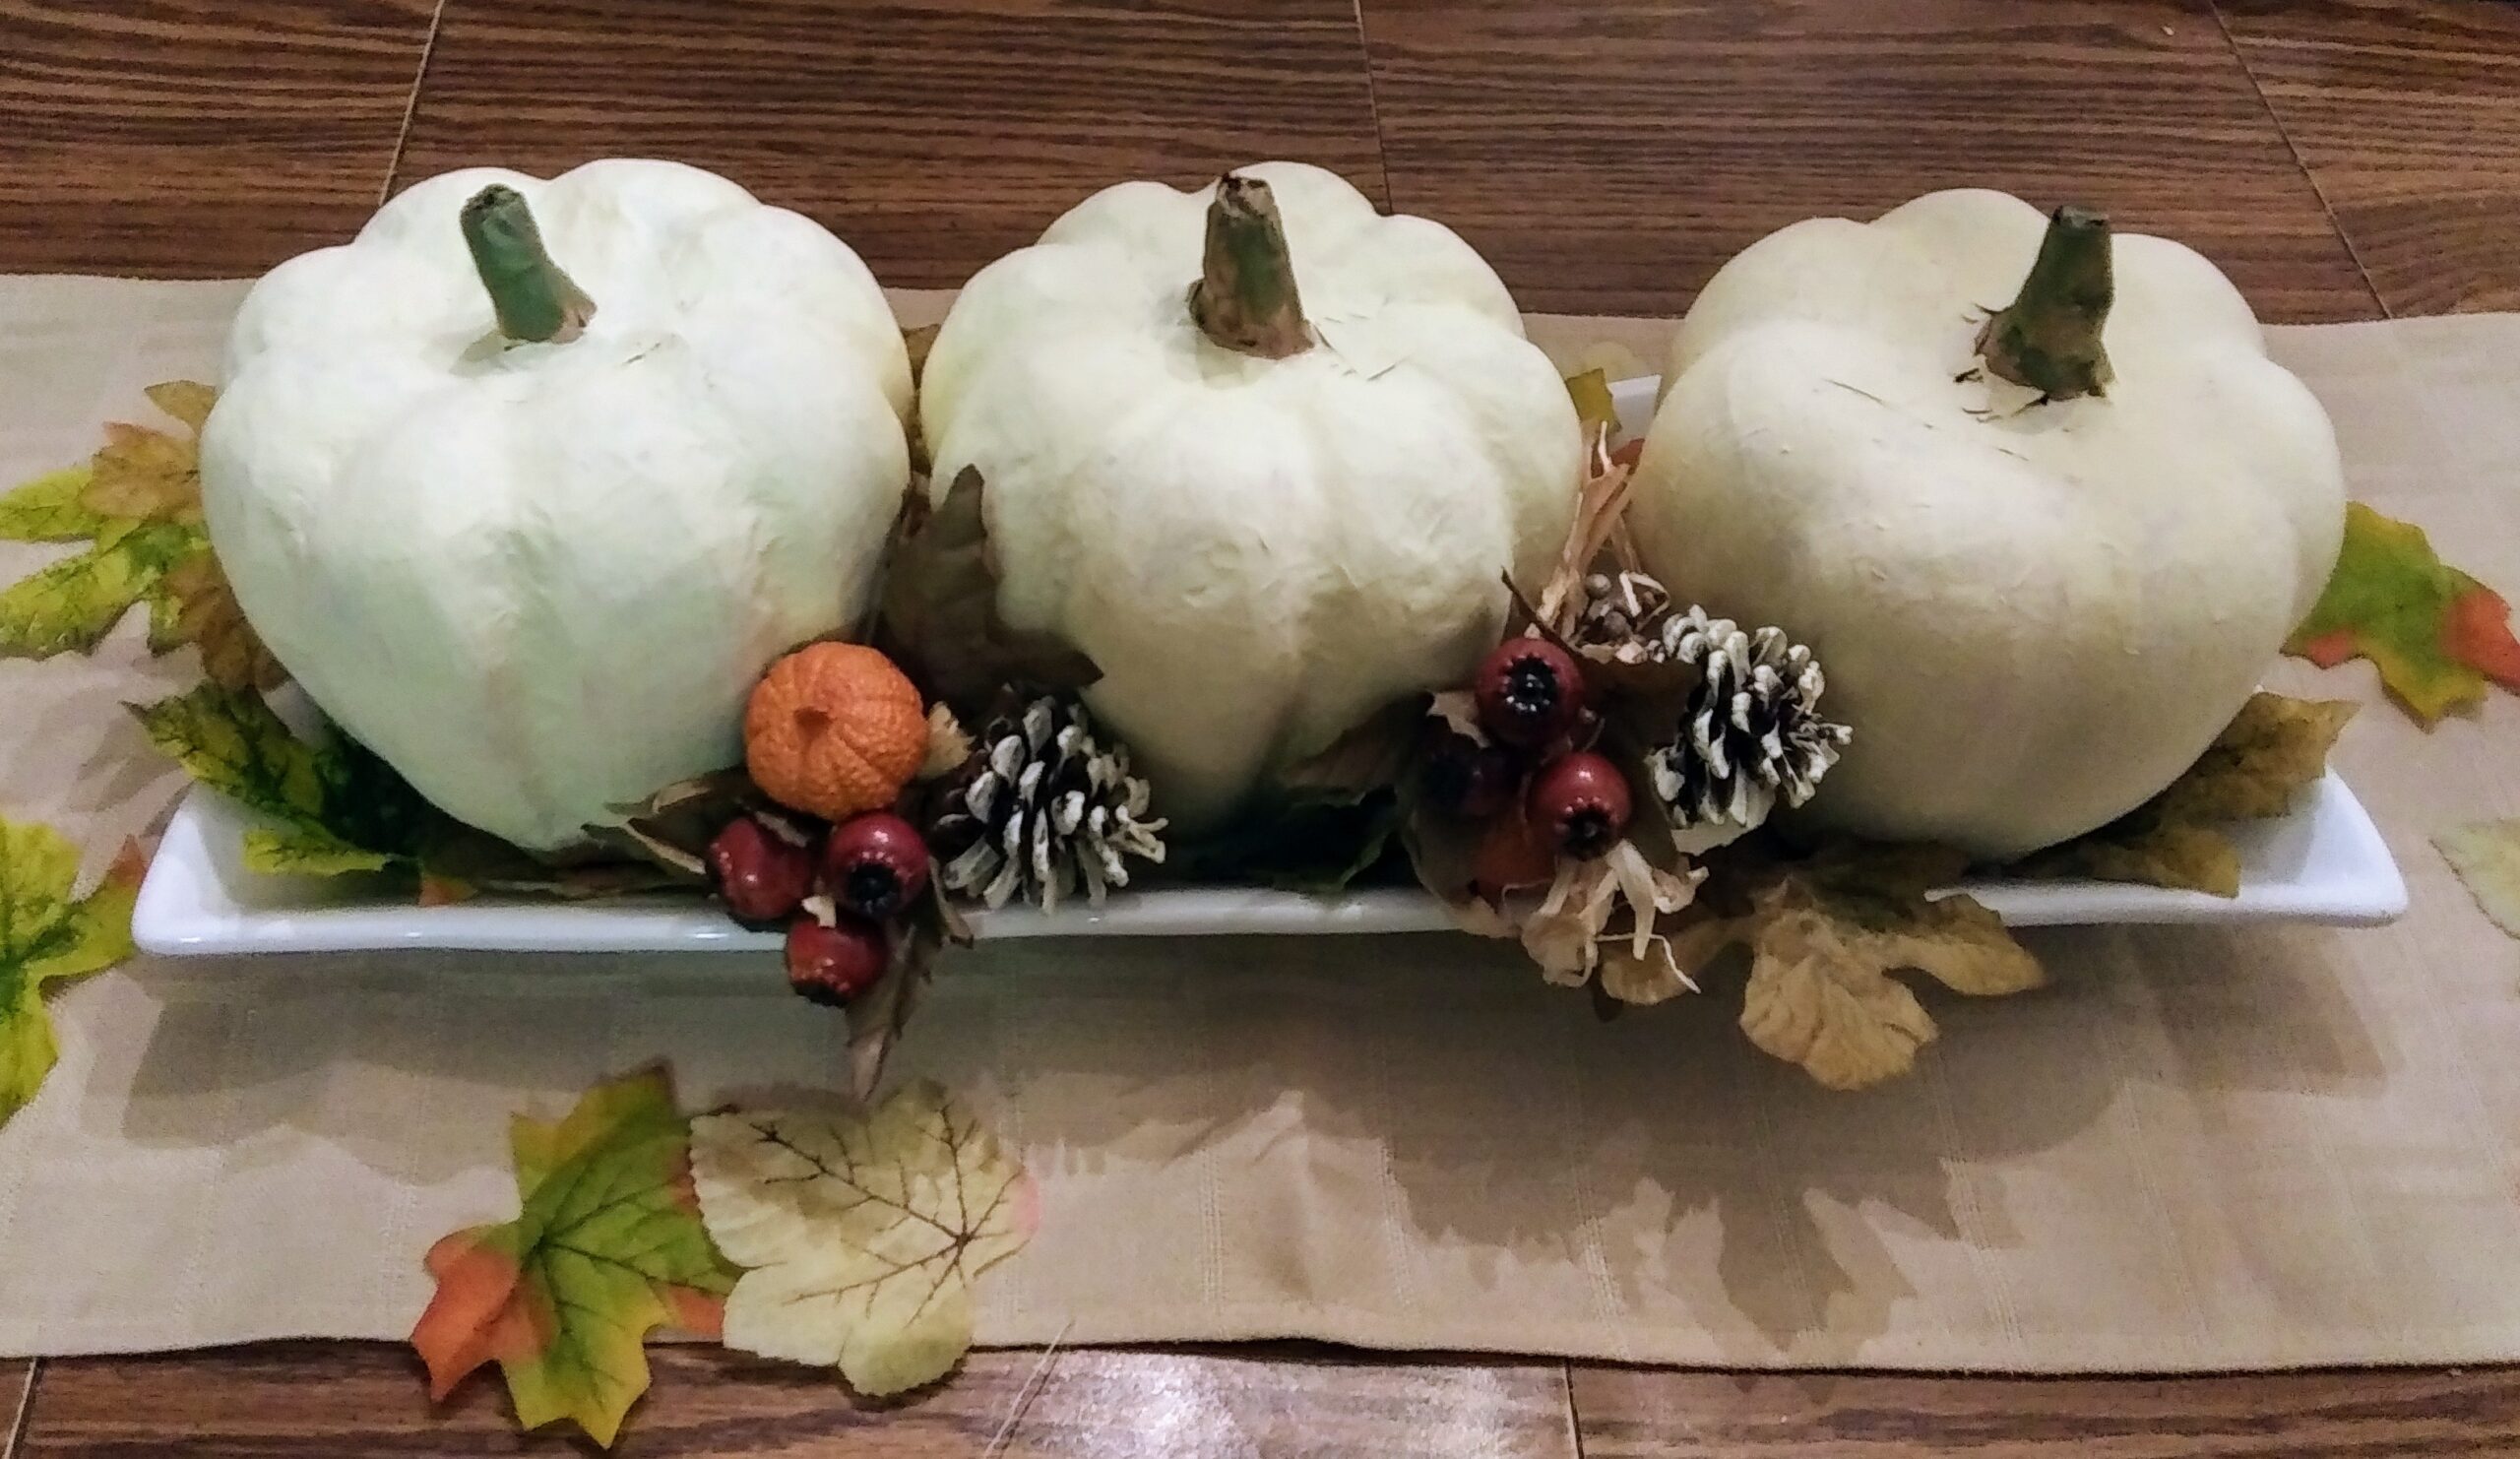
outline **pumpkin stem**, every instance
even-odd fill
[[[566,343],[580,337],[596,306],[550,257],[524,197],[508,186],[491,183],[470,199],[461,211],[462,230],[484,288],[490,296],[501,333],[517,343]]]
[[[1190,293],[1187,306],[1204,335],[1221,347],[1264,358],[1286,358],[1311,347],[1310,333],[1303,315],[1288,244],[1272,192],[1266,181],[1229,173],[1221,179],[1207,213],[1203,272]]]
[[[2089,208],[2068,204],[2054,211],[2025,284],[2014,302],[1988,319],[1976,344],[1988,371],[2001,378],[2039,391],[2050,401],[2104,394],[2114,377],[2102,339],[2113,298],[2110,232],[2106,215]]]

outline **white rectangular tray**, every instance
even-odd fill
[[[350,951],[394,948],[527,952],[762,951],[779,947],[778,934],[747,931],[696,899],[639,898],[591,905],[496,896],[431,909],[374,878],[281,878],[256,875],[240,864],[240,835],[251,815],[214,793],[195,789],[176,811],[142,890],[134,918],[135,936],[145,951],[169,956]],[[2234,828],[2243,858],[2242,890],[2236,899],[2112,883],[1986,881],[1962,886],[2014,925],[2296,921],[2376,925],[2404,912],[2407,890],[2385,843],[2346,784],[2331,773],[2290,816]],[[1415,889],[1379,889],[1327,898],[1242,887],[1204,886],[1116,894],[1101,909],[1012,910],[974,918],[982,937],[1373,933],[1440,931],[1452,924],[1436,902]]]

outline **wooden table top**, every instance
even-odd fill
[[[896,285],[953,285],[1097,185],[1130,175],[1196,183],[1238,161],[1292,156],[1337,167],[1384,203],[1459,226],[1534,310],[1675,314],[1723,258],[1774,226],[1816,212],[1872,212],[1931,187],[1973,183],[2107,206],[2123,226],[2183,236],[2220,260],[2270,320],[2318,322],[2520,304],[2520,7],[2454,0],[0,0],[0,270],[242,276],[346,233],[401,183],[463,163],[553,170],[597,155],[664,155],[712,166],[833,226]],[[2067,1380],[1656,1372],[1552,1361],[1416,1358],[1276,1348],[1058,1353],[1001,1454],[1123,1456],[1807,1456],[1811,1459],[2462,1455],[2520,1454],[2520,1371],[2490,1369]],[[477,1379],[434,1413],[404,1348],[301,1342],[196,1355],[0,1364],[7,1456],[447,1456],[574,1451],[568,1440],[515,1436],[495,1384]],[[854,1404],[823,1376],[699,1349],[660,1351],[656,1386],[617,1452],[627,1456],[983,1456],[1038,1358],[979,1354],[943,1389],[898,1407]]]

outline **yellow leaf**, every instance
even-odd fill
[[[745,1270],[726,1300],[724,1340],[732,1349],[838,1369],[861,1393],[880,1396],[928,1383],[949,1371],[972,1341],[972,1283],[982,1270],[1020,1249],[1035,1227],[1036,1198],[1031,1179],[969,1111],[931,1081],[908,1084],[862,1116],[740,1112],[700,1116],[693,1121],[693,1171],[704,1219],[723,1251]]]
[[[110,539],[55,562],[0,592],[0,657],[48,658],[63,652],[88,652],[105,637],[131,606],[158,590],[169,565],[190,549],[194,529],[153,522],[113,534]]]
[[[1857,1089],[1908,1072],[1920,1047],[1937,1035],[1933,1021],[1908,988],[1888,974],[1914,968],[1968,995],[1992,996],[2022,991],[2043,982],[2040,967],[1990,912],[1967,897],[1914,898],[1895,916],[1885,917],[1880,899],[1857,908],[1793,877],[1757,898],[1747,920],[1753,963],[1740,1023],[1755,1045],[1779,1058],[1801,1065],[1817,1082],[1834,1089]]]
[[[1565,383],[1577,411],[1581,426],[1588,441],[1599,431],[1615,428],[1617,415],[1607,373],[1599,367],[1566,376]]]
[[[248,870],[265,875],[332,875],[380,871],[397,863],[395,856],[354,847],[326,831],[307,828],[271,829],[250,828],[243,835],[243,862]]]
[[[73,845],[48,827],[0,821],[0,1122],[31,1101],[57,1058],[43,988],[48,983],[89,975],[113,965],[132,954],[131,914],[146,862],[136,847],[127,847],[95,889],[84,899],[72,898],[80,855]]]
[[[0,496],[0,539],[35,542],[50,542],[92,539],[108,531],[116,520],[97,515],[80,502],[90,480],[91,470],[85,465],[40,476]]]
[[[2466,825],[2442,832],[2434,842],[2487,916],[2511,936],[2520,937],[2520,819],[2506,819]]]

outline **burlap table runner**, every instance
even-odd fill
[[[2082,929],[2037,935],[2054,986],[1995,1004],[1933,999],[1946,1034],[1913,1078],[1864,1096],[1830,1095],[1747,1048],[1722,996],[1682,1001],[1609,1025],[1507,956],[1466,938],[1170,941],[988,947],[956,958],[901,1059],[973,1095],[1041,1179],[1044,1221],[1032,1248],[983,1282],[982,1340],[994,1344],[1311,1336],[1382,1347],[1529,1351],[1665,1363],[2031,1370],[2160,1369],[2520,1359],[2520,1223],[2512,1148],[2520,1108],[2520,949],[2482,919],[2426,842],[2448,822],[2520,810],[2520,703],[2425,734],[2382,706],[2362,666],[2321,676],[2288,665],[2278,683],[2371,701],[2338,755],[2407,868],[2414,911],[2386,931]],[[56,999],[63,1059],[40,1098],[0,1132],[0,1354],[163,1349],[289,1335],[399,1338],[427,1297],[418,1256],[437,1235],[513,1212],[503,1131],[511,1110],[557,1111],[590,1081],[659,1057],[671,1060],[687,1103],[838,1077],[838,1028],[757,960],[382,956],[132,964]],[[2428,526],[2457,561],[2490,582],[2520,587],[2520,319],[2471,318],[2278,331],[2277,348],[2336,414],[2359,496]],[[152,380],[210,375],[237,285],[0,280],[0,480],[78,460]],[[94,660],[0,664],[0,810],[52,821],[102,855],[160,811],[180,786],[115,706],[182,686],[191,666],[148,663],[131,624]],[[1534,331],[1565,355],[1610,337],[1658,359],[1663,324],[1542,319]],[[45,549],[6,548],[0,572],[21,575]]]

